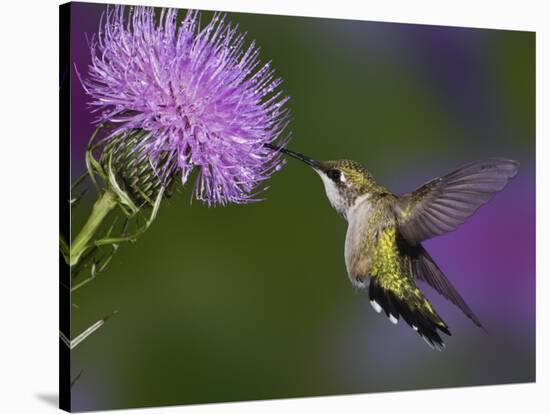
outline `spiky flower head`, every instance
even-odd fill
[[[178,172],[184,184],[193,170],[198,170],[193,195],[208,204],[247,203],[256,199],[259,184],[269,178],[284,163],[278,151],[271,151],[265,146],[278,140],[280,145],[286,145],[287,137],[282,136],[289,121],[289,111],[285,105],[288,99],[280,89],[281,79],[276,77],[270,63],[261,64],[258,49],[253,41],[245,48],[245,34],[238,32],[238,27],[226,22],[223,15],[215,14],[209,23],[200,28],[198,11],[188,11],[181,22],[177,23],[178,11],[173,9],[162,9],[157,20],[153,8],[135,7],[126,12],[123,7],[113,7],[104,12],[97,36],[91,42],[91,64],[83,84],[91,100],[90,104],[98,115],[96,122],[112,126],[106,140],[139,130],[145,131],[135,150],[148,158],[159,177],[172,177]]]

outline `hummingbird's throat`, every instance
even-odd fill
[[[318,169],[314,169],[318,174],[320,176],[325,188],[326,195],[330,203],[335,210],[346,219],[348,211],[352,205],[355,197],[353,190],[345,186],[338,185],[328,177],[325,173]]]

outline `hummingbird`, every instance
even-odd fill
[[[348,278],[354,287],[367,291],[371,305],[378,314],[382,312],[396,325],[401,318],[419,334],[432,349],[442,350],[445,346],[440,334],[452,335],[449,328],[417,285],[418,281],[425,282],[460,309],[474,324],[483,329],[481,322],[422,245],[425,240],[453,231],[499,191],[518,173],[519,163],[513,160],[501,158],[493,158],[476,161],[461,167],[441,177],[430,180],[412,192],[398,196],[377,183],[369,171],[360,163],[350,160],[317,161],[297,152],[270,144],[269,148],[277,150],[310,166],[321,177],[329,203],[348,222],[344,253]]]

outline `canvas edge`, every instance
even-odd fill
[[[71,2],[59,5],[59,117],[59,234],[66,240],[70,240],[70,207],[68,201],[70,197],[70,113],[71,91],[70,72],[71,40]],[[71,306],[70,283],[70,267],[60,252],[59,257],[59,391],[59,408],[66,411],[71,412],[71,405],[70,352],[69,348],[62,339],[61,334],[70,339],[70,318]]]

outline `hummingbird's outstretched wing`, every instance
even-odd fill
[[[413,247],[414,253],[411,254],[413,276],[417,279],[426,282],[440,294],[457,306],[465,315],[475,323],[478,327],[483,328],[482,324],[474,313],[451,283],[446,277],[425,249],[420,245]]]
[[[411,275],[411,258],[405,252],[400,249],[398,241],[399,236],[395,227],[389,227],[380,231],[377,240],[373,253],[370,270],[369,297],[372,307],[378,312],[384,311],[390,320],[396,324],[401,317],[431,346],[441,350],[444,346],[443,341],[439,334],[438,330],[446,334],[451,335],[448,327],[416,285]]]
[[[508,159],[495,158],[474,162],[464,166],[442,177],[434,179],[423,185],[413,192],[404,195],[399,198],[395,206],[395,210],[400,232],[411,245],[417,245],[422,241],[454,230],[478,209],[482,205],[489,201],[495,193],[502,190],[510,179],[517,175],[519,163]]]

